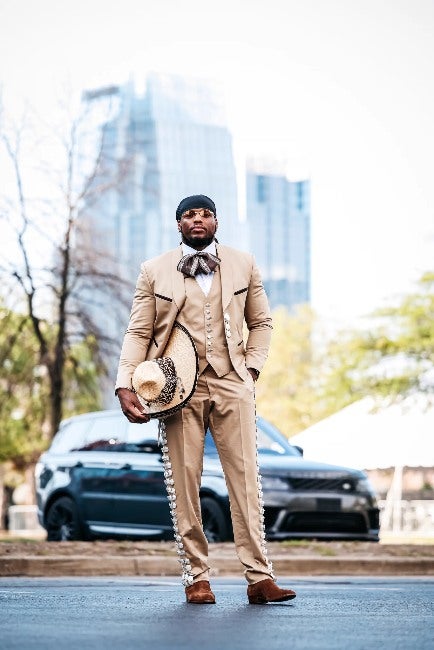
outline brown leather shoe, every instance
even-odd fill
[[[296,593],[294,591],[286,589],[282,589],[270,578],[269,578],[248,586],[247,592],[249,604],[265,604],[269,602],[281,602],[290,600],[296,597]]]
[[[196,604],[215,604],[215,597],[211,589],[209,581],[205,580],[200,580],[185,588],[186,597],[187,603]]]

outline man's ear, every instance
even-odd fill
[[[215,219],[215,226],[217,232],[218,226],[218,221],[216,216]]]

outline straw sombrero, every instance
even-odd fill
[[[132,379],[132,384],[140,402],[147,407],[147,412],[151,418],[166,418],[185,406],[191,398],[196,387],[198,375],[198,357],[194,341],[186,328],[177,322],[175,322],[162,356],[157,359],[140,363],[135,370]]]

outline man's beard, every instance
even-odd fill
[[[203,249],[210,245],[214,240],[214,234],[206,238],[198,237],[194,237],[188,238],[184,235],[182,235],[182,242],[195,249]]]

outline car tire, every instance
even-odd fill
[[[64,496],[55,500],[48,508],[45,518],[45,527],[47,531],[47,541],[74,541],[84,539],[76,504],[70,497]]]
[[[229,540],[229,528],[226,516],[220,504],[213,498],[208,496],[201,497],[202,524],[204,532],[208,542],[221,542]]]

